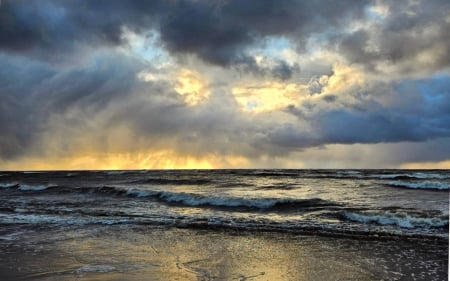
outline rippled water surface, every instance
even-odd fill
[[[368,235],[448,239],[448,220],[450,171],[375,170],[185,170],[179,171],[90,171],[68,172],[0,172],[0,224],[153,224],[186,227],[206,227],[315,233],[330,235]]]

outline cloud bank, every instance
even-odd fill
[[[4,0],[0,11],[0,169],[63,168],[282,167],[349,167],[357,163],[358,167],[397,167],[411,163],[444,162],[450,160],[450,33],[450,4],[445,1],[277,1],[115,1]]]

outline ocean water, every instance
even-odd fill
[[[411,239],[448,241],[450,170],[428,170],[424,171],[410,170],[191,170],[153,171],[137,171],[6,172],[0,172],[0,225],[6,225],[10,227],[28,225],[57,227],[67,225],[83,226],[88,225],[151,225],[181,228],[263,231],[328,236],[385,239]],[[14,233],[10,236],[2,239],[14,239]]]
[[[54,281],[77,280],[323,280],[448,280],[448,247],[450,170],[423,171],[403,170],[201,170],[141,171],[0,172],[0,280],[31,280]]]

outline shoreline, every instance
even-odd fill
[[[432,243],[422,241],[355,239],[275,232],[260,232],[213,229],[192,229],[157,226],[101,225],[78,226],[24,227],[18,229],[10,225],[9,230],[4,228],[0,236],[4,238],[10,233],[10,240],[0,239],[0,274],[4,280],[199,280],[381,280],[403,279],[408,280],[447,280],[448,268],[448,245]],[[14,237],[13,230],[18,233]]]
[[[429,243],[439,245],[449,245],[449,237],[418,234],[403,234],[363,231],[354,230],[350,231],[346,231],[339,229],[326,229],[322,227],[316,227],[308,226],[293,228],[285,228],[273,226],[260,226],[256,227],[227,224],[205,224],[192,222],[192,223],[169,224],[161,223],[90,223],[79,225],[85,227],[90,227],[113,226],[134,228],[138,227],[159,228],[170,228],[183,230],[220,232],[237,233],[244,233],[248,235],[258,235],[262,233],[270,233],[283,235],[302,236],[312,236],[342,239],[350,239],[368,241],[401,241],[410,242]],[[18,225],[32,227],[32,224],[0,224],[0,229],[11,226]],[[56,223],[51,225],[60,226]],[[71,224],[66,224],[66,226],[71,226]]]

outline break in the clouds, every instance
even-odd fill
[[[238,167],[419,167],[422,162],[427,167],[444,167],[450,158],[450,8],[448,1],[239,1],[235,0],[209,1],[114,1],[3,0],[0,10],[0,168],[8,169]]]

